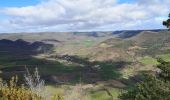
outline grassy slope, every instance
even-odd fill
[[[146,56],[142,58],[138,61],[146,65],[155,65],[159,64],[156,59],[156,58],[151,57],[147,56]],[[163,55],[158,55],[155,57],[160,58],[161,58],[166,61],[169,62],[170,60],[170,54],[161,54]]]
[[[148,56],[144,57],[139,60],[142,64],[149,65],[155,65],[159,64],[156,59],[155,59],[151,57]]]
[[[129,39],[135,41],[137,45],[143,48],[145,48],[147,49],[137,53],[140,53],[142,55],[149,55],[153,56],[165,53],[170,53],[169,50],[170,52],[170,47],[169,49],[170,43],[170,32],[164,31],[160,31],[162,32],[143,32],[139,34],[138,35],[131,38]]]
[[[159,55],[157,56],[165,60],[166,61],[170,62],[170,54],[161,54],[163,55]]]

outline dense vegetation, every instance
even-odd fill
[[[134,89],[130,90],[126,93],[123,93],[120,97],[120,99],[125,100],[169,100],[170,98],[170,80],[169,82],[170,74],[170,62],[166,62],[160,59],[159,62],[161,63],[157,66],[160,70],[158,76],[152,75],[147,75],[149,74],[144,75],[144,81],[141,82],[136,85]]]

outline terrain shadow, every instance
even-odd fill
[[[45,60],[37,59],[32,57],[38,54],[47,53],[51,52],[53,48],[53,45],[44,43],[38,41],[30,43],[30,42],[25,41],[21,39],[16,40],[14,41],[5,39],[1,39],[3,40],[0,40],[0,67],[1,73],[2,78],[6,79],[10,79],[8,78],[15,75],[23,76],[23,75],[25,68],[24,66],[27,65],[36,67],[34,66],[44,64],[47,62]],[[24,71],[23,69],[24,67]]]
[[[121,76],[120,69],[121,69],[128,64],[132,63],[131,62],[119,61],[93,61],[93,62],[88,59],[89,58],[84,58],[77,56],[64,55],[60,56],[56,55],[57,56],[52,56],[56,59],[59,59],[66,60],[66,61],[78,64],[81,69],[79,73],[80,73],[79,77],[80,81],[85,82],[94,83],[98,81],[108,80],[113,79],[117,79],[121,78],[122,74]]]
[[[129,62],[120,61],[118,62],[110,61],[100,62],[96,61],[94,62],[90,62],[87,58],[83,58],[76,56],[71,56],[66,55],[62,56],[55,56],[56,59],[61,59],[66,60],[73,63],[76,63],[76,65],[72,64],[70,65],[66,64],[56,61],[52,61],[44,59],[29,58],[23,59],[17,59],[19,58],[13,59],[13,62],[9,61],[11,65],[5,64],[7,65],[0,68],[0,69],[2,72],[0,75],[3,79],[7,80],[11,77],[17,75],[21,78],[19,79],[23,79],[25,77],[23,77],[26,72],[25,66],[26,67],[30,70],[30,72],[33,74],[35,67],[37,67],[42,78],[43,79],[47,82],[45,83],[56,84],[73,84],[81,82],[86,83],[96,83],[100,81],[104,81],[113,79],[117,79],[121,78],[121,73],[118,71],[122,68],[127,64],[131,63]]]
[[[0,55],[5,53],[19,56],[19,55],[23,56],[24,55],[28,56],[35,55],[40,53],[44,53],[50,51],[53,47],[53,45],[52,44],[48,44],[41,42],[37,41],[32,43],[25,41],[21,39],[16,40],[14,41],[5,39],[1,39],[3,40],[0,40]]]

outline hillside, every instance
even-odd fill
[[[166,53],[164,54],[170,53],[170,47],[169,49],[170,43],[170,33],[167,31],[161,31],[157,32],[149,31],[144,31],[140,33],[137,33],[139,34],[133,36],[129,38],[124,39],[118,38],[114,38],[108,39],[100,43],[93,48],[97,50],[91,50],[94,51],[100,51],[101,48],[102,50],[101,51],[106,50],[103,52],[107,52],[108,49],[108,53],[115,52],[117,54],[122,54],[126,57],[125,58],[127,57],[125,53],[136,53],[137,56],[146,56],[148,55],[153,56]],[[115,50],[113,49],[118,49],[116,50],[120,52],[113,51]],[[123,50],[124,52],[124,53],[122,52]]]
[[[131,31],[109,32],[86,32],[60,33],[27,33],[4,34],[0,34],[0,68],[1,72],[0,75],[3,79],[7,80],[13,76],[18,75],[22,83],[23,75],[25,72],[25,67],[27,67],[32,71],[36,67],[38,68],[40,73],[42,77],[46,82],[50,86],[47,88],[53,87],[54,92],[56,88],[61,90],[65,89],[65,85],[73,86],[69,84],[76,84],[81,81],[85,87],[89,85],[91,86],[87,92],[95,98],[96,98],[96,95],[100,95],[109,99],[109,95],[107,93],[108,90],[117,97],[120,92],[121,91],[131,87],[134,84],[142,80],[140,75],[144,72],[154,73],[158,71],[155,67],[158,63],[156,59],[160,57],[168,61],[170,60],[170,32],[166,31],[158,31]],[[64,86],[64,87],[56,87],[52,84],[56,84],[59,86]],[[125,37],[120,37],[123,33]]]
[[[140,34],[139,34],[136,36],[129,39],[130,40],[134,41],[137,45],[143,48],[145,48],[147,49],[143,52],[143,56],[146,52],[146,54],[152,55],[154,56],[155,54],[168,53],[169,53],[170,49],[169,47],[170,45],[170,33],[167,31],[156,32],[152,32],[146,31],[148,32],[143,32]]]

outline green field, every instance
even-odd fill
[[[155,59],[151,57],[147,56],[142,58],[138,61],[141,62],[142,64],[149,65],[155,65],[159,64],[156,59]]]
[[[109,97],[105,91],[99,91],[91,94],[92,96],[92,100],[109,100],[110,99],[110,95]]]
[[[141,64],[150,65],[155,65],[159,64],[157,61],[156,57],[157,58],[160,58],[168,62],[170,62],[170,54],[161,54],[163,55],[158,55],[154,58],[149,56],[146,56],[140,59],[139,62],[143,63]]]
[[[88,47],[92,46],[97,42],[93,40],[88,39],[90,40],[77,41],[76,41],[71,44],[75,45],[79,45],[87,47]]]
[[[166,61],[170,62],[170,54],[161,54],[163,55],[158,55],[158,57],[159,57]]]

